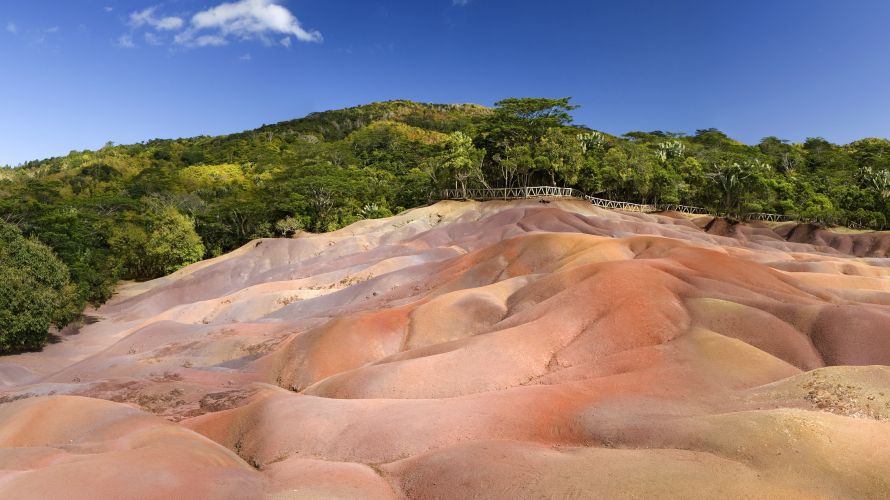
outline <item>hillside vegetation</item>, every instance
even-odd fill
[[[567,99],[505,99],[492,109],[474,105],[439,105],[394,101],[325,112],[232,135],[168,140],[157,139],[130,145],[109,144],[97,151],[81,151],[0,170],[0,219],[48,245],[67,266],[79,305],[101,303],[110,297],[113,284],[121,278],[144,280],[158,277],[203,258],[219,255],[258,237],[289,236],[301,230],[317,232],[333,230],[361,219],[384,217],[434,200],[443,188],[555,185],[571,187],[607,198],[646,203],[681,203],[713,208],[724,213],[769,212],[800,215],[829,223],[850,221],[881,229],[890,215],[890,140],[870,138],[840,146],[816,137],[795,145],[771,136],[750,147],[712,128],[688,135],[665,132],[632,132],[619,137],[572,125],[572,103]]]

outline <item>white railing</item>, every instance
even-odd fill
[[[788,215],[768,213],[748,213],[743,216],[744,219],[749,221],[754,220],[760,221],[775,222],[783,222],[800,221],[802,219]]]
[[[659,211],[655,205],[641,204],[626,202],[616,201],[589,196],[584,196],[584,198],[596,206],[607,209],[646,213]]]
[[[647,213],[666,211],[673,211],[696,215],[704,215],[734,217],[749,221],[813,223],[823,225],[828,225],[826,221],[805,218],[793,215],[767,213],[725,214],[704,208],[678,204],[641,204],[612,200],[590,196],[572,188],[549,186],[535,186],[531,187],[446,189],[442,194],[442,199],[504,200],[540,198],[573,198],[586,200],[595,206],[606,209],[632,212]],[[838,224],[855,229],[865,229],[865,226],[852,221],[846,221]]]
[[[537,186],[533,187],[488,188],[446,189],[443,194],[444,199],[461,199],[492,200],[501,199],[505,200],[516,199],[539,198],[548,198],[552,197],[561,198],[566,198],[581,197],[580,193],[572,188],[568,188],[549,186]]]
[[[716,215],[715,211],[704,208],[677,204],[664,204],[662,205],[658,205],[661,211],[672,211],[696,215]]]

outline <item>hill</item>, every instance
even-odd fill
[[[476,186],[560,185],[611,199],[644,203],[679,203],[707,207],[729,216],[753,211],[798,215],[825,225],[851,223],[881,230],[890,214],[890,140],[868,138],[842,147],[817,138],[793,145],[771,137],[754,146],[745,145],[712,128],[691,135],[662,132],[631,132],[619,138],[572,124],[570,99],[505,99],[492,108],[473,105],[441,105],[394,101],[323,112],[233,135],[165,140],[157,139],[130,145],[109,145],[97,151],[80,151],[0,171],[0,220],[49,245],[68,267],[81,303],[99,304],[108,299],[118,279],[151,280],[201,259],[219,256],[255,238],[292,235],[299,231],[323,232],[335,230],[359,220],[385,217],[435,201],[444,187],[461,190]]]
[[[92,498],[99,489],[109,496],[232,498],[560,498],[793,497],[882,498],[890,488],[890,343],[890,272],[885,259],[852,257],[845,252],[887,248],[888,235],[846,234],[838,242],[811,228],[708,224],[711,218],[606,211],[580,201],[442,202],[387,218],[361,221],[331,233],[255,240],[233,252],[187,267],[159,280],[129,285],[93,315],[99,320],[39,352],[0,359],[0,445],[7,471],[0,483],[0,497]],[[778,235],[791,232],[820,245],[787,241]]]
[[[255,237],[292,234],[303,228],[322,232],[368,217],[377,217],[429,202],[431,193],[420,168],[434,156],[450,131],[467,128],[492,110],[475,105],[426,105],[401,100],[321,113],[237,134],[169,140],[158,139],[131,145],[109,145],[97,151],[73,151],[67,156],[29,162],[17,168],[0,170],[0,219],[13,224],[50,245],[70,267],[75,281],[80,284],[84,299],[101,304],[118,278],[150,279],[165,274],[171,268],[228,251]],[[147,259],[149,247],[165,247],[167,242],[151,235],[164,231],[170,222],[182,232],[198,234],[199,241],[175,255],[160,255]],[[189,219],[184,225],[177,214]]]

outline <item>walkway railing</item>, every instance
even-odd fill
[[[659,211],[655,205],[641,204],[626,202],[616,201],[589,196],[583,196],[583,198],[589,201],[594,205],[602,208],[625,211],[646,213]]]
[[[802,219],[788,215],[768,213],[748,213],[743,216],[744,219],[749,221],[753,220],[771,222],[785,222],[800,221]]]
[[[649,213],[667,211],[674,211],[688,214],[737,217],[747,221],[782,222],[797,222],[827,225],[826,221],[801,217],[792,215],[767,213],[723,214],[705,208],[678,204],[641,204],[612,200],[590,196],[572,188],[549,186],[536,186],[532,187],[445,189],[442,194],[443,199],[505,200],[537,198],[568,198],[583,199],[600,208],[632,212]],[[850,220],[836,223],[854,229],[864,229],[868,227]]]
[[[443,194],[443,198],[448,199],[462,199],[491,200],[502,199],[506,200],[515,199],[561,197],[572,198],[580,198],[584,195],[576,190],[571,188],[567,188],[550,186],[537,186],[535,187],[491,188],[446,189]]]
[[[664,205],[659,205],[660,211],[673,211],[683,213],[698,215],[717,215],[715,211],[704,208],[677,204],[662,204]]]

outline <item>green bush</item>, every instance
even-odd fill
[[[70,283],[68,269],[47,246],[34,239],[25,238],[17,227],[0,222],[0,321],[0,352],[5,353],[39,349],[46,344],[51,323],[61,328],[77,317],[80,311],[76,288]]]
[[[126,277],[141,280],[153,279],[172,273],[180,268],[200,260],[205,252],[205,248],[196,232],[192,221],[172,207],[154,206],[150,204],[148,212],[137,219],[139,224],[130,223],[116,227],[108,243],[127,271]]]

